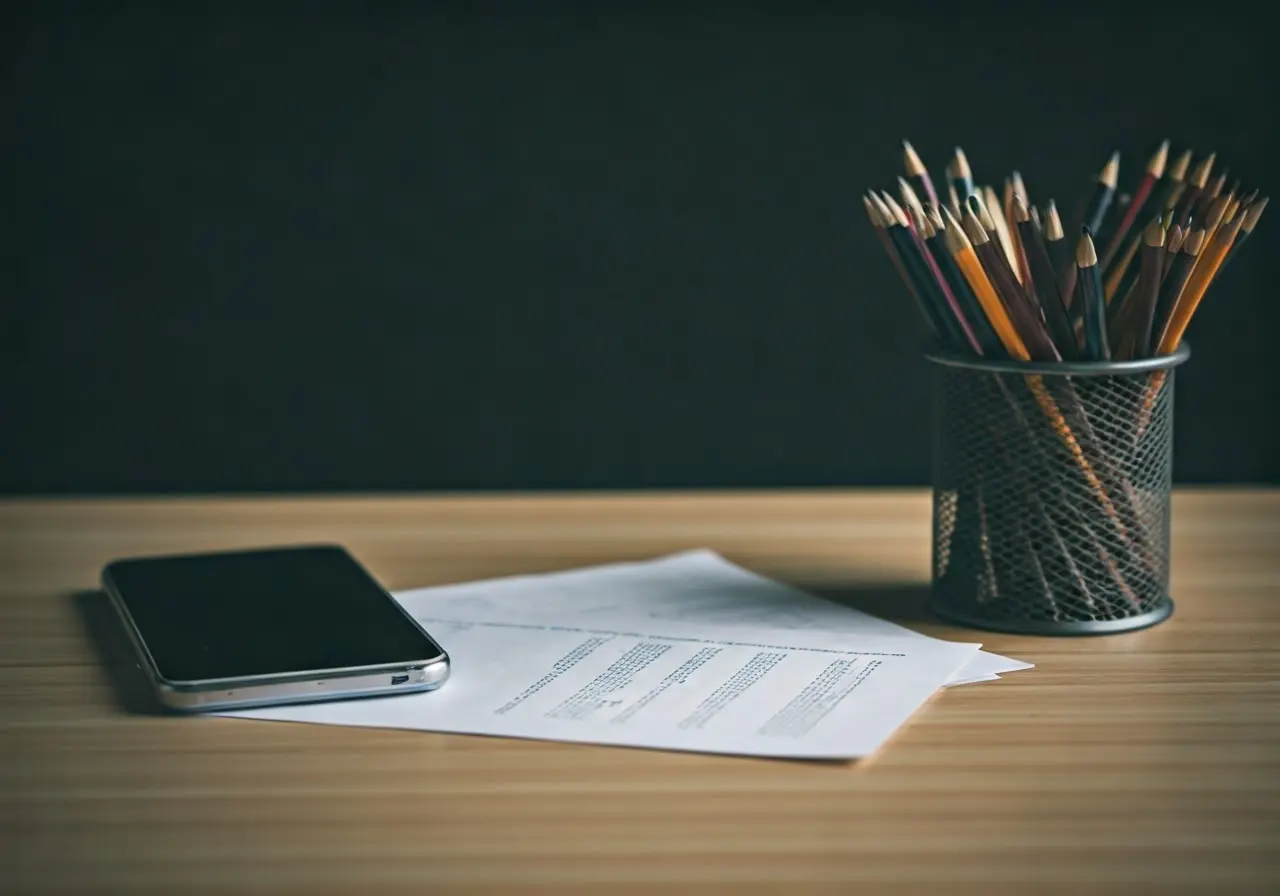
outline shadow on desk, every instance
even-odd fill
[[[138,665],[135,652],[107,595],[101,591],[73,593],[70,599],[91,643],[115,695],[118,708],[125,713],[139,715],[173,715],[158,700],[146,675]]]
[[[931,588],[928,583],[870,583],[840,586],[798,586],[803,590],[812,595],[862,611],[907,626],[928,623],[937,624],[942,621],[928,609]]]

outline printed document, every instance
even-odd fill
[[[396,597],[441,643],[451,656],[451,678],[440,690],[421,694],[224,712],[238,718],[424,730],[758,756],[847,760],[870,755],[940,687],[974,658],[979,646],[904,635],[897,629],[832,631],[802,625],[784,629],[764,614],[746,622],[686,615],[683,603],[666,592],[686,581],[670,564],[704,567],[702,588],[735,589],[746,581],[716,555],[697,553],[658,561],[416,590]]]

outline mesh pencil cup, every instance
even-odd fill
[[[1174,369],[1190,355],[1184,344],[1173,355],[1127,362],[1027,363],[973,359],[940,353],[928,354],[936,373],[933,461],[933,610],[946,620],[973,627],[1030,634],[1073,635],[1113,633],[1151,626],[1169,617],[1174,607],[1168,592]]]

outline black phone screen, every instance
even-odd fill
[[[119,599],[123,602],[162,678],[176,682],[293,673],[438,659],[443,651],[409,619],[384,589],[343,549],[331,546],[305,547],[127,560],[113,562],[105,571]]]

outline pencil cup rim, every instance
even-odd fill
[[[989,360],[942,351],[928,350],[924,352],[924,357],[934,364],[965,369],[1004,373],[1035,374],[1050,376],[1117,376],[1141,374],[1162,370],[1171,369],[1184,363],[1190,357],[1190,347],[1184,340],[1172,354],[1137,360],[1113,362],[1093,362],[1083,361],[1061,362],[1023,362],[1007,360]]]

